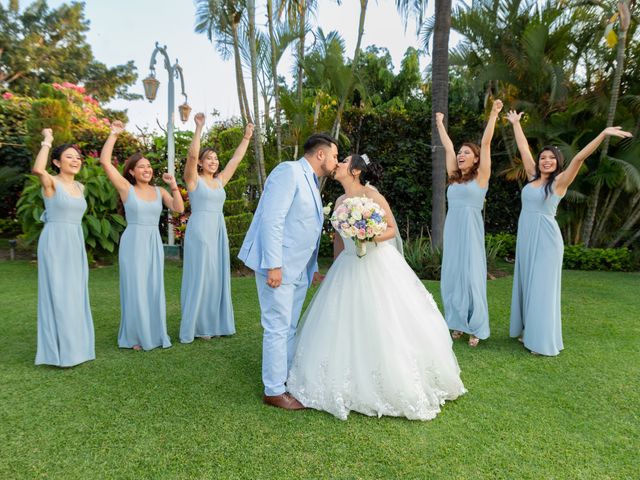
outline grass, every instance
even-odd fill
[[[488,282],[493,336],[476,350],[456,342],[455,349],[469,393],[446,406],[433,422],[415,422],[394,418],[371,418],[353,413],[345,423],[319,411],[287,412],[262,405],[260,376],[261,332],[254,279],[234,277],[232,284],[238,334],[231,338],[182,345],[178,343],[180,270],[174,263],[166,266],[169,332],[175,343],[174,348],[143,353],[117,349],[116,341],[119,319],[118,278],[115,266],[92,270],[90,284],[96,334],[96,360],[70,369],[34,366],[36,339],[36,265],[28,262],[0,262],[1,319],[0,356],[0,478],[465,478],[537,479],[542,478],[637,478],[640,443],[639,393],[640,274],[565,271],[563,287],[564,352],[557,358],[538,358],[526,353],[518,342],[507,337],[511,276]],[[439,283],[427,282],[428,287],[439,301]]]

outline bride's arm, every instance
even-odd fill
[[[344,249],[344,242],[341,236],[338,232],[334,232],[333,239],[333,259],[335,260]]]
[[[384,210],[386,214],[384,218],[387,223],[387,229],[379,236],[375,237],[374,242],[381,242],[392,239],[396,236],[396,229],[397,229],[393,215],[390,207],[388,203],[384,197],[374,189],[370,194],[370,198],[375,202]]]

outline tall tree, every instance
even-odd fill
[[[435,17],[432,52],[432,80],[431,84],[432,94],[432,119],[431,128],[432,150],[432,224],[431,233],[434,243],[438,246],[442,246],[443,238],[444,224],[446,212],[446,170],[444,149],[440,140],[435,119],[436,112],[442,112],[448,120],[448,84],[449,80],[448,63],[448,49],[451,21],[451,0],[435,0]]]
[[[240,31],[244,14],[246,10],[246,6],[243,0],[196,0],[196,18],[195,33],[206,34],[209,41],[215,41],[217,50],[226,61],[232,54],[234,61],[237,93],[240,111],[244,122],[252,122],[244,80],[240,47]]]
[[[441,246],[443,239],[444,222],[446,211],[446,171],[444,150],[440,142],[435,121],[435,112],[441,112],[445,114],[445,123],[448,119],[448,106],[449,52],[448,47],[451,23],[451,14],[452,0],[435,0],[435,13],[432,27],[433,35],[431,75],[432,111],[431,129],[432,149],[432,214],[431,237],[436,246]],[[406,25],[409,19],[414,19],[418,30],[424,26],[424,15],[428,4],[428,0],[396,0],[396,6]]]
[[[254,107],[253,114],[255,128],[254,137],[254,146],[258,170],[258,184],[260,193],[266,179],[266,173],[261,131],[261,124],[259,104],[258,75],[257,38],[255,20],[255,0],[247,0],[249,45],[251,54],[251,66],[252,88],[253,105]]]
[[[280,112],[280,100],[278,75],[277,71],[276,44],[276,40],[274,24],[276,19],[274,13],[273,4],[273,0],[267,0],[267,15],[269,35],[271,50],[271,73],[273,85],[274,101],[275,107],[274,118],[276,138],[277,158],[278,162],[280,162],[282,158],[282,134]]]
[[[88,93],[104,102],[116,97],[128,99],[140,98],[140,95],[130,94],[127,89],[137,80],[136,68],[132,62],[110,68],[94,58],[92,50],[86,39],[85,33],[89,30],[89,22],[84,15],[84,3],[62,4],[59,8],[51,9],[45,0],[37,0],[25,8],[21,14],[17,1],[10,2],[8,9],[0,4],[0,85],[15,92],[31,95],[36,93],[41,83],[60,83],[67,82],[84,85]]]
[[[353,86],[355,82],[356,71],[358,64],[361,48],[361,42],[364,31],[364,26],[368,4],[368,0],[360,0],[360,11],[358,29],[357,40],[351,67],[351,77],[348,88],[344,92],[340,99],[333,127],[333,134],[335,138],[338,138],[340,131],[341,118],[346,105],[347,100],[351,94]]]
[[[627,37],[631,19],[630,12],[630,0],[621,0],[618,4],[619,27],[618,31],[615,73],[612,82],[609,107],[607,118],[607,127],[613,126],[620,90],[621,81],[624,70],[625,52]],[[596,180],[595,187],[588,200],[586,217],[583,224],[582,235],[582,239],[586,247],[591,246],[593,240],[592,236],[594,229],[594,222],[600,199],[600,193],[603,185],[601,180]],[[601,163],[607,160],[610,141],[607,136],[601,148],[600,159]]]

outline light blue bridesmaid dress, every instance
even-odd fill
[[[445,316],[449,329],[461,331],[481,339],[489,338],[490,333],[488,307],[486,293],[486,281],[487,273],[483,218],[481,213],[488,188],[481,188],[476,179],[465,183],[453,183],[447,189],[448,209],[445,221],[441,281],[441,292],[444,304]]]
[[[145,351],[160,347],[167,348],[171,346],[166,326],[166,312],[164,282],[164,254],[159,229],[159,218],[162,211],[161,190],[156,186],[156,200],[146,201],[136,196],[135,189],[131,186],[124,204],[127,226],[121,237],[119,249],[121,320],[118,341],[119,348],[130,348],[139,344]]]
[[[189,218],[185,235],[182,285],[181,294],[182,317],[180,331],[180,342],[191,343],[195,337],[231,335],[235,333],[234,316],[231,295],[229,246],[223,211],[226,194],[220,179],[216,178],[220,188],[212,189],[199,177],[195,188],[189,195],[192,213]]]
[[[54,179],[56,186],[54,195],[50,198],[44,197],[45,211],[42,216],[45,225],[38,242],[38,298],[37,321],[37,350],[35,365],[44,364],[66,367],[72,366],[95,359],[94,338],[94,329],[89,301],[88,286],[88,264],[81,221],[87,206],[84,196],[76,197],[70,195],[60,183]]]
[[[535,353],[551,356],[558,355],[563,348],[561,320],[561,280],[564,245],[562,236],[555,218],[557,207],[562,198],[555,194],[545,197],[544,186],[537,188],[528,183],[522,190],[522,210],[519,218],[517,235],[516,254],[510,321],[510,337],[522,337],[525,347]]]

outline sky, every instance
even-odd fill
[[[138,69],[139,80],[130,88],[131,92],[143,94],[142,79],[148,75],[150,58],[157,42],[165,46],[173,64],[177,58],[184,72],[185,88],[193,113],[200,111],[207,113],[208,122],[212,122],[211,111],[218,110],[222,119],[240,115],[236,92],[233,59],[224,61],[206,36],[194,33],[195,7],[192,0],[85,0],[85,17],[91,22],[87,38],[96,59],[112,67],[133,60]],[[407,47],[420,47],[412,21],[405,31],[393,0],[374,0],[369,3],[362,44],[364,48],[373,44],[387,48],[392,56],[394,67],[398,70]],[[134,133],[140,128],[158,130],[158,123],[166,126],[168,115],[167,73],[158,54],[156,69],[158,79],[161,83],[155,102],[145,100],[132,101],[116,100],[107,105],[111,109],[127,110],[130,121],[126,128]],[[342,0],[342,6],[337,6],[333,0],[318,0],[317,22],[312,22],[327,31],[337,30],[345,40],[346,54],[351,59],[355,47],[359,14],[359,0]],[[279,73],[289,75],[294,65],[290,53],[279,63]],[[258,0],[257,23],[266,24],[266,7],[261,6],[266,2]],[[176,110],[176,128],[193,130],[192,116],[186,124],[181,124]],[[176,81],[176,106],[182,102],[179,83]],[[68,2],[64,0],[47,0],[50,6],[55,7]],[[423,69],[428,65],[429,59],[423,56],[420,63]],[[245,79],[250,95],[250,76],[246,73]],[[31,0],[20,0],[21,8],[29,4]],[[313,40],[309,34],[307,44]],[[452,44],[457,41],[453,35]]]

